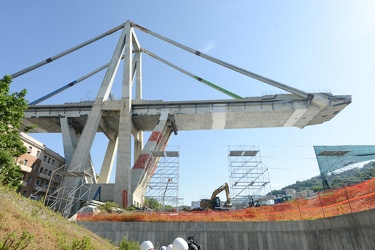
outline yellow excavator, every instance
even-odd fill
[[[211,196],[211,199],[202,199],[200,202],[200,208],[203,210],[209,209],[216,210],[226,210],[228,209],[224,209],[232,206],[231,201],[231,199],[229,193],[229,187],[227,183],[225,183],[222,185],[213,192]],[[223,206],[224,208],[222,208],[221,205],[220,198],[216,196],[223,191],[225,190],[226,194],[226,200]]]

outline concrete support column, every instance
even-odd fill
[[[122,97],[120,111],[119,131],[118,140],[118,152],[116,168],[116,174],[114,190],[114,202],[124,207],[132,206],[131,181],[131,140],[132,132],[131,134],[132,126],[131,114],[132,104],[132,71],[132,51],[133,47],[132,42],[132,29],[130,26],[130,21],[125,24],[124,30],[127,35],[124,51],[124,65],[122,87]]]
[[[138,100],[142,99],[142,53],[140,52],[135,52],[134,55],[134,61],[136,65],[136,70],[135,75],[136,79],[135,90],[135,99]],[[143,131],[137,131],[136,136],[134,139],[134,159],[138,159],[139,155],[140,155],[143,148]]]
[[[76,148],[78,137],[73,127],[68,124],[68,119],[69,118],[65,117],[64,118],[60,118],[61,130],[63,142],[64,154],[65,160],[68,165],[70,165],[72,159]]]
[[[109,183],[109,181],[111,174],[114,161],[117,152],[118,146],[118,139],[117,137],[115,141],[109,140],[106,152],[101,169],[97,183]]]
[[[137,100],[142,99],[142,56],[141,52],[135,52],[134,55],[134,59],[137,66],[136,71],[136,86],[135,99]]]
[[[71,125],[69,125],[68,118],[65,117],[60,119],[61,128],[63,140],[64,154],[65,159],[68,166],[68,170],[71,170],[71,161],[73,157],[75,150],[76,150],[77,142],[80,138],[79,136]],[[96,183],[96,176],[93,163],[92,162],[90,154],[88,156],[88,160],[84,166],[83,165],[82,172],[84,170],[92,177],[86,176],[85,182],[89,183]]]
[[[136,133],[136,137],[134,139],[134,159],[138,159],[138,158],[142,151],[143,147],[143,132],[141,131],[137,131]]]
[[[142,151],[142,152],[136,160],[134,164],[133,168],[131,172],[131,181],[133,197],[133,201],[140,205],[143,204],[143,196],[145,192],[148,185],[149,181],[152,177],[155,171],[159,158],[152,155],[152,151],[160,151],[164,149],[172,133],[170,128],[168,128],[168,111],[164,111],[160,116],[159,122],[154,129]]]
[[[89,183],[93,184],[97,183],[95,169],[94,170],[94,165],[92,161],[91,154],[89,154],[88,160],[85,166],[84,167],[85,173],[89,175],[85,175],[85,183]]]

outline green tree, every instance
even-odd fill
[[[145,206],[152,209],[157,210],[161,210],[162,208],[162,204],[158,202],[155,198],[145,197]]]
[[[165,211],[174,212],[176,210],[173,206],[169,205],[165,205],[163,210]]]
[[[20,167],[16,165],[15,161],[16,157],[26,153],[26,148],[23,144],[20,137],[19,132],[24,112],[28,106],[25,97],[27,92],[24,88],[21,92],[10,93],[10,89],[11,77],[6,75],[3,79],[0,80],[0,183],[7,186],[17,189],[21,187],[22,175],[20,172]]]
[[[23,178],[23,174],[21,172],[21,168],[15,164],[14,163],[12,164],[7,164],[3,166],[0,170],[0,183],[5,186],[15,189],[17,192],[21,187],[22,189],[22,185],[21,183]]]
[[[312,186],[311,188],[313,191],[314,192],[318,192],[323,191],[323,186],[319,185],[321,186],[317,185],[316,186]]]

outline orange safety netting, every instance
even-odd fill
[[[367,210],[375,208],[375,178],[365,182],[351,186],[347,186],[332,190],[328,190],[317,193],[314,198],[293,200],[286,203],[269,206],[254,207],[231,211],[215,211],[185,212],[172,213],[168,212],[154,212],[150,213],[140,212],[135,212],[124,214],[119,214],[101,213],[94,216],[86,216],[83,214],[77,216],[77,220],[104,221],[116,221],[139,222],[143,221],[154,222],[230,222],[253,221],[272,221],[295,220],[310,220],[324,218]]]

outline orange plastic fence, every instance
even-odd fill
[[[324,218],[367,210],[375,208],[375,178],[356,185],[343,187],[338,189],[319,192],[314,198],[293,200],[283,204],[279,204],[271,206],[253,207],[240,210],[230,211],[205,211],[197,212],[159,213],[160,212],[147,213],[135,212],[127,214],[115,214],[101,213],[92,217],[84,216],[78,216],[78,220],[103,221],[133,221],[166,222],[220,222],[253,221],[272,221],[295,220],[310,220]]]

